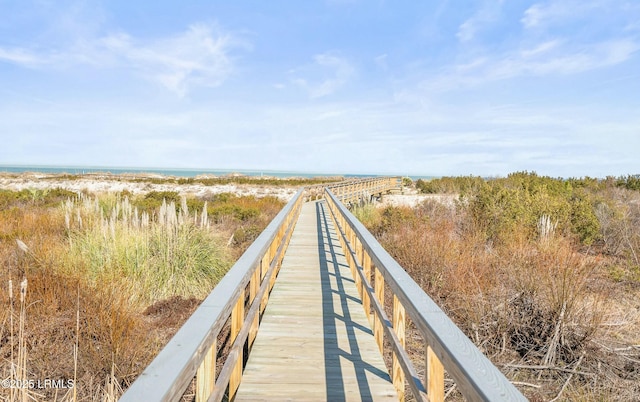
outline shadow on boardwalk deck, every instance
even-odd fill
[[[303,207],[257,335],[235,401],[311,400],[345,401],[350,400],[397,400],[397,396],[371,330],[349,269],[329,215],[329,211],[323,201],[306,203]]]

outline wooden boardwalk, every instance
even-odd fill
[[[242,401],[289,401],[405,400],[404,389],[411,390],[410,400],[443,401],[445,394],[445,373],[453,380],[455,389],[471,401],[527,401],[524,396],[451,320],[349,211],[347,207],[401,188],[401,177],[357,179],[313,188],[301,188],[240,258],[168,343],[119,399],[123,402],[150,400],[180,401],[195,381],[195,401],[222,401],[228,399]],[[393,386],[374,337],[340,243],[347,243],[349,264],[357,267],[360,289],[366,292],[365,304],[370,305],[376,339],[384,339],[384,352],[393,354]],[[418,374],[405,348],[407,316],[424,342],[422,361],[426,363],[423,375]],[[336,214],[341,230],[336,233],[330,214]],[[224,342],[217,342],[230,321],[230,331]],[[324,200],[303,204],[305,197],[316,198],[321,194]],[[276,279],[273,274],[279,266],[280,271]]]
[[[318,201],[304,204],[276,282],[270,297],[235,400],[240,401],[327,400],[331,401],[362,400],[399,400],[376,344],[343,252],[324,201]]]

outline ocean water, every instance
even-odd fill
[[[152,168],[100,167],[66,166],[34,166],[0,165],[0,172],[17,173],[30,172],[81,175],[91,173],[106,173],[117,174],[136,173],[134,174],[147,173],[167,176],[188,177],[194,177],[199,175],[208,174],[219,176],[223,176],[233,174],[241,174],[246,176],[257,177],[265,176],[285,178],[288,177],[305,177],[303,178],[338,176],[347,177],[370,177],[378,175],[353,174],[302,173],[298,172],[272,171],[266,170],[262,171],[246,170],[210,169],[176,169]]]

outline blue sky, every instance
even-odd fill
[[[604,176],[640,173],[640,0],[478,1],[379,1],[337,0],[315,1],[142,1],[0,1],[0,164],[253,169],[338,173],[364,173],[428,175],[503,175],[523,169],[553,176]]]

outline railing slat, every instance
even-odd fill
[[[244,291],[242,291],[231,314],[231,341],[235,341],[243,326],[245,301],[244,295]],[[243,348],[239,348],[233,370],[229,382],[229,398],[232,399],[236,392],[238,387],[239,387],[242,375],[243,355]],[[244,344],[243,340],[242,344]]]
[[[252,277],[250,285],[250,304],[252,305],[255,303],[261,303],[261,300],[257,300],[258,293],[260,286],[260,269],[256,269]],[[249,335],[249,347],[251,348],[254,342],[257,335],[259,325],[259,321],[260,315],[257,313],[251,324]]]
[[[405,309],[394,294],[393,301],[393,329],[398,338],[399,346],[404,349],[405,345]],[[405,388],[405,377],[399,361],[399,358],[394,352],[392,362],[393,383],[397,390],[400,401],[404,401],[405,397],[404,386]]]
[[[385,324],[381,318],[379,314],[374,314],[374,337],[382,354],[384,351],[384,336],[383,327]],[[384,303],[384,278],[380,270],[374,267],[375,273],[375,279],[374,283],[375,289],[375,298],[382,303]]]
[[[217,342],[215,340],[206,354],[204,359],[197,371],[196,378],[196,402],[206,402],[214,389],[215,381],[216,360],[217,352],[216,346]]]
[[[371,287],[371,260],[368,254],[365,251],[363,261],[363,271],[365,279],[363,286],[365,287]],[[363,306],[365,310],[366,315],[369,321],[369,324],[373,326],[373,322],[371,314],[371,309],[369,293],[366,291],[362,291],[362,300]]]
[[[425,386],[427,390],[428,398],[430,402],[442,402],[444,399],[444,369],[442,364],[430,346],[426,344],[425,381]]]

